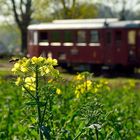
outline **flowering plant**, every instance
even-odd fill
[[[100,90],[102,93],[102,90],[108,90],[109,92],[110,88],[108,86],[108,82],[106,80],[94,81],[93,79],[93,75],[91,73],[87,72],[84,72],[80,73],[74,77],[75,82],[76,80],[75,84],[76,82],[75,92],[76,98],[80,98],[80,96],[85,95],[87,98],[88,94],[89,94],[92,93],[90,94],[100,93]]]
[[[51,111],[52,102],[53,94],[58,93],[56,94],[61,94],[61,90],[53,86],[52,87],[52,82],[53,82],[55,78],[59,77],[59,71],[54,68],[57,64],[57,60],[56,59],[39,57],[28,58],[30,59],[23,57],[25,58],[23,58],[15,63],[13,69],[12,67],[12,72],[17,75],[17,79],[15,83],[17,86],[21,86],[23,91],[29,95],[34,102],[36,106],[37,114],[38,118],[37,121],[38,125],[38,129],[40,140],[42,140],[43,139],[44,135],[47,139],[51,136],[44,134],[46,128],[44,125],[44,120],[46,112],[47,109],[51,109],[47,112],[50,112],[50,114],[48,115],[52,116]],[[47,92],[41,92],[42,84],[42,83],[39,81],[47,82],[48,87],[47,90],[51,90],[51,92],[50,93],[46,91]],[[49,108],[47,108],[48,103],[50,105]],[[44,86],[46,84],[44,83],[43,83]],[[45,93],[44,94],[44,95],[41,94]],[[46,99],[47,97],[48,99],[48,100]]]
[[[70,81],[61,78],[58,70],[54,68],[57,64],[57,59],[39,57],[27,58],[24,57],[16,62],[12,68],[12,72],[17,76],[15,84],[18,86],[22,87],[23,95],[31,97],[27,99],[28,103],[27,101],[26,105],[30,105],[32,110],[33,116],[31,116],[32,126],[36,128],[37,123],[37,128],[40,140],[47,139],[47,140],[54,139],[71,139],[75,140],[81,138],[84,133],[89,133],[92,129],[95,133],[97,140],[99,135],[98,131],[102,128],[101,126],[100,117],[102,120],[102,107],[100,103],[100,99],[97,95],[108,89],[108,86],[106,85],[106,81],[97,81],[93,80],[93,76],[88,72],[84,72],[79,74],[75,76],[74,81]]]

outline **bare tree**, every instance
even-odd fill
[[[31,20],[32,10],[32,0],[18,0],[20,1],[14,0],[10,0],[10,1],[12,5],[12,10],[14,15],[15,21],[17,24],[21,33],[21,52],[25,53],[27,49],[27,28],[30,23],[32,19]]]

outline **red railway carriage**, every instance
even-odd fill
[[[28,53],[30,57],[35,56],[50,56],[57,59],[60,65],[67,66],[87,66],[88,68],[102,66],[106,65],[111,66],[117,66],[130,67],[132,68],[140,66],[140,21],[119,21],[116,19],[93,19],[89,20],[83,19],[85,20],[58,20],[51,23],[44,24],[30,25],[28,28]]]

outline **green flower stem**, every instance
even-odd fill
[[[42,125],[43,124],[45,115],[47,108],[47,102],[46,100],[45,105],[42,116],[41,121]]]
[[[43,135],[41,131],[42,123],[41,115],[41,111],[39,102],[40,102],[39,96],[38,83],[39,82],[38,77],[39,79],[38,74],[38,66],[36,66],[36,71],[35,69],[36,75],[36,99],[37,107],[38,121],[38,122],[39,136],[40,140],[43,140]]]
[[[53,120],[52,107],[52,97],[53,99],[52,94],[50,94],[49,101],[49,107],[50,117],[50,121],[51,127],[49,128],[53,129]],[[54,130],[52,130],[53,136],[54,134]]]
[[[74,140],[78,139],[80,135],[84,132],[84,128],[83,128],[73,140]]]
[[[9,126],[11,119],[11,111],[9,101],[7,102],[8,106],[8,112],[7,117],[6,130],[6,135],[8,139],[9,136]]]
[[[98,130],[96,126],[94,126],[95,130],[96,140],[98,140]]]
[[[36,99],[28,89],[23,85],[23,87],[32,98],[36,101]]]
[[[87,100],[87,91],[88,91],[87,88],[88,90],[87,85],[87,75],[85,75],[85,79],[86,85],[85,89],[86,91],[86,95],[85,93],[86,96],[85,96]]]

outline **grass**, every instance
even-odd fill
[[[136,83],[138,89],[140,89],[140,79],[131,77],[119,77],[113,78],[99,77],[93,77],[94,80],[102,80],[100,79],[105,80],[107,80],[110,87],[115,88],[122,87],[123,85],[127,85],[132,81]],[[76,74],[63,73],[62,75],[65,79],[72,80]]]
[[[113,140],[120,139],[133,139],[140,140],[139,131],[139,125],[140,127],[139,118],[140,112],[138,108],[140,105],[139,101],[140,97],[139,90],[140,92],[140,79],[126,78],[119,77],[117,78],[108,78],[96,77],[92,79],[96,81],[104,80],[108,81],[111,90],[109,91],[104,90],[99,93],[99,97],[93,96],[90,97],[87,102],[84,97],[79,100],[71,99],[73,98],[70,94],[74,92],[73,89],[70,84],[66,85],[63,82],[61,86],[59,82],[58,84],[65,94],[61,95],[54,99],[54,103],[51,114],[49,111],[47,115],[52,115],[53,112],[54,121],[51,121],[54,127],[52,132],[56,135],[52,136],[55,138],[59,133],[58,139],[71,139],[81,133],[81,135],[78,140],[83,139],[95,139],[95,135],[93,125],[101,125],[102,127],[98,134],[96,136],[96,140],[98,136],[98,140],[109,139]],[[0,84],[0,104],[2,107],[0,110],[0,139],[20,139],[24,140],[29,139],[37,139],[36,124],[35,107],[33,102],[28,102],[31,100],[28,100],[26,94],[20,94],[22,93],[21,89],[13,84],[11,80],[11,71],[10,71],[12,64],[7,63],[7,61],[0,61],[1,67],[0,71],[0,75],[1,79],[5,78]],[[72,75],[67,73],[63,73],[62,76],[69,81],[71,81],[75,75]],[[46,131],[51,128],[46,127],[45,130]],[[87,125],[88,119],[91,123]],[[83,129],[85,126],[86,125],[86,129]],[[47,85],[45,88],[48,89]],[[91,129],[88,128],[90,125]],[[54,93],[54,90],[51,91]],[[83,133],[80,132],[83,130]]]
[[[120,86],[127,85],[130,81],[134,81],[137,85],[137,88],[140,88],[140,79],[131,78],[127,77],[120,77],[112,78],[98,77],[94,77],[95,80],[99,80],[104,79],[102,80],[107,80],[110,86],[113,88],[122,87]],[[13,75],[11,71],[12,65],[11,63],[10,66],[7,66],[6,64],[6,68],[4,64],[3,67],[0,68],[0,77],[5,77]],[[71,80],[74,78],[75,74],[63,73],[62,72],[62,76],[64,79]],[[4,60],[3,62],[5,62]]]
[[[13,75],[12,74],[12,73],[9,68],[9,70],[5,69],[7,70],[0,70],[0,77],[3,76]]]
[[[52,80],[52,83],[45,79],[45,77],[37,79],[39,87],[36,92],[30,92],[30,94],[22,91],[20,86],[16,86],[14,83],[13,76],[10,70],[14,64],[8,62],[8,60],[0,60],[0,107],[0,139],[20,139],[24,140],[29,139],[37,139],[38,135],[37,128],[37,124],[36,105],[34,99],[28,95],[33,95],[32,97],[36,97],[40,98],[37,103],[43,113],[44,123],[41,123],[45,137],[51,137],[51,139],[56,139],[60,140],[63,139],[78,140],[82,139],[105,140],[118,140],[133,139],[140,140],[140,124],[139,120],[140,112],[139,105],[140,107],[140,79],[137,79],[125,77],[110,78],[98,77],[89,78],[92,82],[92,84],[85,84],[88,80],[87,76],[82,80],[74,80],[74,75],[66,73],[62,73],[63,79],[59,79],[59,78]],[[56,94],[56,88],[60,89],[62,94]],[[27,77],[27,73],[23,76]],[[108,82],[109,86],[105,84]],[[38,92],[39,95],[34,94]],[[90,73],[88,76],[90,77]]]
[[[13,64],[8,62],[10,61],[5,59],[0,59],[0,71],[8,72],[9,75],[9,72],[11,69],[13,65]]]

